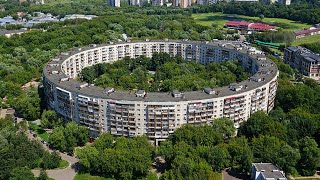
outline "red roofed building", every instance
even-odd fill
[[[260,23],[252,23],[244,21],[229,21],[225,23],[224,27],[230,29],[246,30],[257,31],[262,31],[273,30],[277,27],[275,26],[271,26],[266,24]]]
[[[264,31],[271,30],[275,30],[276,26],[271,26],[266,24],[260,23],[252,23],[248,26],[248,30],[255,31]]]
[[[244,30],[248,29],[249,24],[251,24],[250,22],[242,21],[229,21],[225,23],[224,27],[226,28],[233,29]]]
[[[311,28],[309,29],[299,30],[294,32],[294,33],[296,37],[296,39],[305,37],[306,36],[310,36],[320,34],[320,28]]]

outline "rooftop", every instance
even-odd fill
[[[296,47],[292,46],[291,46],[286,48],[287,49],[294,52],[299,53],[301,57],[302,56],[305,60],[312,62],[316,62],[320,63],[320,55],[315,53],[308,49],[304,47],[298,46]]]
[[[276,28],[276,26],[271,26],[267,24],[259,23],[251,23],[249,26],[249,28],[258,29],[263,29],[268,30]]]
[[[307,35],[314,32],[319,32],[320,30],[320,28],[315,28],[313,29],[307,29],[296,31],[293,33],[297,36],[302,35]]]
[[[147,98],[137,98],[135,93],[131,91],[126,91],[118,90],[112,93],[105,93],[105,89],[95,86],[86,86],[80,89],[79,86],[84,83],[73,79],[69,79],[66,81],[60,82],[61,79],[68,78],[61,70],[61,63],[71,56],[80,52],[79,50],[75,49],[67,53],[63,53],[58,57],[52,59],[44,68],[43,72],[47,79],[61,88],[65,89],[65,90],[92,97],[108,99],[120,100],[137,101],[160,102],[173,101],[171,102],[205,99],[209,99],[239,94],[259,87],[272,80],[278,73],[277,67],[273,65],[272,61],[268,59],[261,61],[257,59],[265,56],[262,54],[247,54],[252,52],[249,47],[237,50],[244,55],[248,55],[257,62],[259,69],[255,76],[265,80],[263,81],[256,82],[249,79],[238,83],[238,85],[244,87],[237,91],[229,90],[229,86],[215,88],[211,89],[217,93],[208,94],[202,91],[192,91],[184,92],[183,98],[174,98],[170,92],[147,92]],[[232,42],[223,41],[211,42],[207,43],[196,41],[181,41],[167,40],[167,42],[178,43],[182,43],[202,45],[208,45],[217,46],[236,51],[234,46],[245,46],[239,42],[230,43]],[[140,43],[145,43],[166,42],[163,40],[159,41],[148,41],[118,42],[111,45],[119,44]],[[84,47],[80,50],[82,51],[88,50],[110,45],[111,44],[100,44],[102,45]],[[264,65],[269,62],[269,65]]]
[[[275,26],[271,26],[267,24],[261,23],[255,23],[244,21],[227,21],[225,24],[225,25],[230,26],[247,26],[248,28],[257,29],[266,29],[264,30],[273,29],[277,27]]]
[[[286,178],[282,171],[276,167],[276,166],[271,163],[253,163],[253,167],[254,165],[256,169],[256,171],[261,172],[265,179],[272,178],[276,180],[282,179],[286,179]]]
[[[20,33],[27,32],[27,30],[26,30],[20,29],[22,30],[0,30],[0,35],[11,34]]]

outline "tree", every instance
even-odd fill
[[[297,141],[307,136],[312,137],[316,132],[319,127],[318,116],[315,115],[307,112],[307,111],[301,108],[297,108],[292,110],[288,113],[286,118],[288,122],[287,125],[288,132],[288,136],[291,141],[292,142]]]
[[[300,158],[300,154],[298,149],[293,148],[290,146],[285,142],[275,137],[269,136],[259,136],[258,138],[254,138],[251,145],[255,161],[256,162],[270,162],[277,165],[278,166],[287,173],[294,173],[296,172],[295,167],[297,163]]]
[[[13,169],[10,174],[10,178],[8,179],[13,180],[33,180],[35,179],[33,174],[31,170],[32,169],[30,169],[26,167],[17,167]]]
[[[93,82],[96,77],[95,71],[93,67],[88,67],[84,68],[80,73],[80,76],[82,80],[87,82],[91,84],[92,82],[93,84]]]
[[[206,161],[202,160],[198,161],[184,156],[178,155],[175,159],[172,166],[174,168],[165,172],[163,175],[162,179],[166,180],[175,179],[188,179],[192,180],[201,179],[213,179],[214,175],[214,174],[210,166]]]
[[[107,148],[102,151],[98,151],[93,145],[89,145],[81,149],[76,149],[76,154],[79,159],[80,164],[84,167],[84,171],[99,175],[108,178],[112,177],[118,179],[138,179],[144,177],[149,173],[149,169],[152,164],[152,157],[154,149],[149,143],[147,138],[143,136],[144,137],[135,137],[131,139],[120,137],[116,139],[116,145],[109,148]]]
[[[48,178],[46,171],[43,169],[41,169],[40,171],[39,178],[38,176],[37,180],[47,180]]]
[[[206,160],[211,166],[213,170],[213,171],[218,172],[227,167],[229,167],[230,159],[230,155],[226,147],[220,146],[216,146],[214,147],[208,148],[207,152],[206,152],[205,156],[203,156]]]
[[[48,128],[57,127],[62,125],[62,121],[59,117],[58,119],[56,112],[51,110],[46,110],[44,111],[43,112],[41,118],[41,124],[43,128]]]
[[[56,149],[69,152],[73,152],[74,148],[77,146],[84,146],[87,141],[88,134],[88,130],[86,127],[82,126],[79,125],[74,122],[66,123],[66,127],[58,127],[54,129],[52,133],[49,137],[49,144],[50,144]]]
[[[212,127],[214,130],[222,134],[225,138],[229,139],[235,135],[236,129],[234,126],[234,125],[233,121],[227,118],[219,118],[215,120],[214,121]]]
[[[195,147],[199,145],[212,146],[216,145],[222,142],[223,142],[223,135],[215,131],[212,127],[207,125],[201,126],[196,126],[186,125],[176,130],[175,133],[170,136],[169,139],[175,144],[181,141],[183,141],[192,146]]]
[[[320,163],[320,149],[319,149],[317,144],[314,140],[309,137],[305,137],[300,140],[299,139],[299,144],[298,146],[300,151],[301,157],[301,158],[298,162],[297,169],[301,175],[307,176],[311,176],[314,175],[315,172],[317,167],[319,167]]]
[[[87,146],[85,147],[80,149],[76,149],[75,152],[76,156],[79,158],[79,162],[85,169],[83,170],[87,171],[90,171],[94,165],[95,162],[98,161],[99,157],[99,152],[95,147],[91,146]]]
[[[259,14],[259,19],[262,21],[264,19],[264,15],[262,13],[260,16]]]
[[[249,139],[251,139],[260,135],[268,135],[277,137],[283,140],[286,140],[286,129],[284,125],[278,122],[274,121],[272,121],[270,117],[266,114],[263,112],[259,111],[251,115],[251,117],[239,127],[239,135],[243,135],[247,137]]]
[[[108,148],[112,148],[113,146],[114,140],[114,138],[111,134],[107,133],[103,133],[94,141],[93,145],[95,148],[101,152],[105,150],[104,149]]]
[[[227,147],[228,147],[228,151],[231,157],[231,159],[230,164],[232,168],[240,172],[249,172],[253,161],[253,155],[251,150],[248,144],[248,140],[243,137],[237,137],[237,138],[230,140],[230,141]]]
[[[284,145],[280,150],[278,153],[278,156],[276,164],[286,173],[289,174],[296,174],[297,170],[295,168],[296,165],[301,156],[298,149],[292,148],[292,147],[288,145]]]
[[[64,128],[62,127],[58,127],[56,128],[55,128],[51,134],[50,134],[48,142],[53,148],[60,150],[65,150],[67,145],[67,144],[64,134]]]
[[[42,162],[42,168],[45,169],[53,169],[59,167],[59,164],[61,160],[61,158],[58,152],[55,151],[51,153],[47,152],[44,154]]]

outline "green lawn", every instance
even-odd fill
[[[298,39],[291,43],[293,46],[298,46],[298,45],[311,43],[320,42],[320,35],[315,35],[313,36],[306,36],[308,37]]]
[[[63,169],[69,166],[69,162],[65,160],[60,160],[59,167],[59,169]]]
[[[220,13],[208,13],[192,14],[192,16],[197,22],[198,23],[202,25],[210,26],[213,24],[215,24],[221,27],[229,20],[239,20],[239,19],[247,21],[260,21],[260,17],[254,17],[239,15],[225,14],[218,12]],[[311,25],[306,24],[297,22],[291,20],[278,18],[263,18],[262,22],[280,27],[284,29],[286,31],[291,31],[310,27]]]
[[[46,141],[48,141],[48,138],[49,134],[41,127],[35,124],[33,124],[29,122],[29,123],[31,127],[34,132],[35,133],[42,139]]]
[[[76,175],[74,179],[75,180],[109,180],[106,178],[97,176],[93,176],[89,174],[85,173],[87,174],[76,174]]]

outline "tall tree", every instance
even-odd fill
[[[9,180],[33,180],[35,179],[33,174],[31,170],[32,169],[30,169],[26,167],[18,167],[16,168],[15,168],[11,171]]]
[[[301,158],[298,162],[297,168],[301,175],[307,176],[311,176],[315,174],[316,168],[320,166],[320,149],[319,149],[317,144],[314,140],[309,137],[304,137],[303,139],[299,140],[299,148],[301,156]]]

